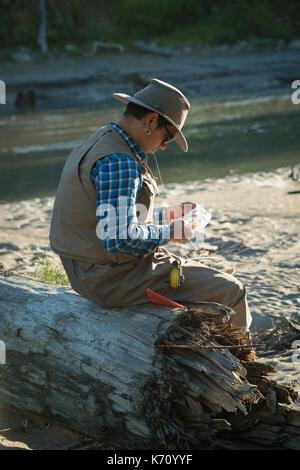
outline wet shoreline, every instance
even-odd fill
[[[2,62],[0,66],[0,79],[6,83],[7,91],[6,104],[0,107],[0,115],[17,114],[38,111],[65,109],[80,109],[110,106],[113,101],[112,92],[134,93],[145,85],[151,78],[156,77],[169,82],[180,88],[191,99],[196,98],[205,101],[240,98],[286,93],[291,94],[291,82],[299,78],[300,60],[299,50],[287,47],[246,50],[233,47],[225,49],[221,47],[203,48],[177,48],[168,58],[160,55],[133,52],[117,53],[100,53],[91,57],[56,57],[25,63]],[[19,93],[27,94],[31,90],[35,95],[32,103],[28,97],[27,104],[16,104]]]
[[[271,169],[288,165],[292,166],[300,162],[299,143],[299,135],[296,131],[298,119],[297,108],[286,95],[272,95],[253,99],[204,103],[194,100],[184,130],[189,146],[189,152],[185,156],[175,143],[171,143],[164,152],[157,152],[160,173],[159,174],[154,157],[150,154],[147,161],[156,177],[162,176],[163,183],[180,183],[207,178],[217,178],[232,174],[240,174]],[[72,149],[109,120],[117,121],[123,108],[119,106],[110,110],[64,111],[29,114],[20,116],[0,117],[0,128],[2,147],[0,151],[0,203],[31,198],[53,196],[55,192],[65,160]]]

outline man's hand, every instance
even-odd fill
[[[188,241],[189,239],[193,237],[193,233],[192,226],[188,223],[186,223],[182,220],[173,220],[170,225],[172,232],[172,234],[170,240],[173,241],[180,243]]]
[[[171,224],[171,222],[182,217],[192,210],[196,208],[197,204],[189,201],[176,205],[170,206],[166,208],[166,214],[168,223]]]

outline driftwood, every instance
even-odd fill
[[[119,51],[117,52],[123,53],[125,50],[124,46],[118,43],[112,43],[100,41],[93,41],[92,46],[92,48],[89,54],[86,55],[93,55],[98,52],[98,49],[109,49],[115,51]]]
[[[138,40],[135,44],[136,49],[141,52],[143,53],[147,53],[151,54],[160,55],[168,57],[174,55],[174,51],[170,48],[166,47],[161,47],[155,44],[156,43],[148,44],[142,40]]]
[[[276,353],[276,351],[280,351],[289,350],[293,344],[297,345],[297,341],[300,345],[300,319],[296,320],[291,320],[284,317],[279,318],[275,317],[277,321],[275,325],[264,330],[257,332],[255,335],[256,340],[264,343],[267,347],[267,354]]]
[[[249,338],[229,323],[232,310],[219,304],[203,304],[177,309],[149,304],[117,309],[104,309],[78,296],[70,289],[15,276],[0,275],[0,338],[6,346],[6,364],[0,364],[0,399],[2,404],[50,422],[60,423],[96,440],[102,440],[114,448],[135,449],[235,448],[237,440],[245,439],[265,445],[299,450],[300,426],[300,413],[292,406],[298,395],[292,388],[279,385],[266,376],[275,369],[255,360]]]

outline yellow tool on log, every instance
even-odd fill
[[[172,266],[170,276],[170,288],[179,288],[182,284],[184,282],[184,278],[183,269],[178,260],[175,260],[172,264]]]

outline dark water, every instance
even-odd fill
[[[192,110],[184,129],[190,148],[188,153],[183,153],[175,143],[169,144],[167,150],[156,154],[164,183],[180,182],[225,176],[229,174],[251,172],[281,167],[292,166],[300,163],[300,105],[293,105],[288,97],[279,96],[254,100],[223,103],[192,103]],[[64,163],[70,150],[97,129],[108,121],[118,119],[120,110],[116,107],[112,110],[58,112],[17,116],[7,116],[0,119],[0,202],[10,201],[54,195]],[[152,154],[148,161],[154,173],[158,175]]]

